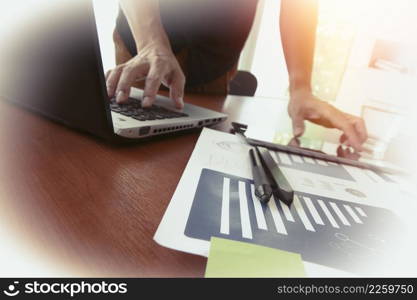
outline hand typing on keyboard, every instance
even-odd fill
[[[110,107],[112,111],[128,116],[140,121],[146,121],[168,119],[185,117],[189,116],[187,114],[174,111],[165,108],[160,106],[154,105],[150,107],[144,108],[141,100],[134,99],[132,98],[128,98],[127,102],[119,104],[113,98],[110,104]]]
[[[183,97],[185,82],[185,77],[179,64],[170,47],[164,44],[153,41],[151,45],[147,45],[140,48],[137,55],[132,58],[124,64],[120,64],[106,74],[106,80],[108,96],[115,97],[116,103],[125,103],[129,96],[131,87],[138,81],[144,81],[144,90],[143,107],[150,107],[155,102],[156,96],[161,84],[169,88],[170,92],[169,96],[174,102],[177,109],[182,109],[184,105],[183,101]]]

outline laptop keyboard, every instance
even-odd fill
[[[173,111],[160,106],[154,105],[149,108],[142,108],[141,101],[137,99],[129,98],[127,102],[122,104],[118,104],[113,98],[110,103],[110,107],[112,111],[119,113],[123,115],[128,116],[140,121],[146,121],[167,119],[180,118],[184,117],[188,117],[188,115],[184,113]]]

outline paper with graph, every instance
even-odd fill
[[[247,152],[249,147],[239,143],[238,139],[233,135],[212,130],[204,129],[183,175],[155,236],[155,240],[163,246],[191,253],[208,256],[210,237],[218,237],[247,242],[301,254],[304,261],[348,271],[357,272],[365,264],[377,263],[391,251],[390,246],[396,243],[397,232],[401,223],[396,215],[389,208],[392,199],[395,195],[395,185],[387,175],[279,152],[272,155],[281,167],[296,191],[296,196],[292,206],[288,207],[277,199],[271,199],[267,205],[262,204],[254,197],[254,189]]]

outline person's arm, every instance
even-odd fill
[[[290,99],[288,111],[293,123],[293,131],[295,136],[299,136],[303,134],[305,129],[304,121],[307,120],[326,127],[333,128],[337,128],[343,131],[342,140],[345,140],[347,144],[358,150],[363,150],[361,145],[366,141],[367,137],[366,127],[362,119],[352,115],[347,114],[337,109],[331,105],[314,97],[312,92],[311,83],[311,75],[313,67],[314,53],[318,15],[318,0],[282,0],[281,5],[280,22],[281,36],[285,58],[289,75],[290,93]]]
[[[282,42],[287,66],[289,74],[290,91],[304,90],[311,93],[311,76],[313,65],[316,31],[318,15],[318,0],[282,0],[281,5],[280,26]]]
[[[120,103],[127,100],[131,86],[138,80],[145,80],[144,98],[142,104],[144,107],[151,106],[155,99],[161,83],[170,88],[170,97],[174,100],[177,107],[182,109],[183,103],[183,94],[185,82],[185,77],[173,53],[167,36],[164,29],[160,18],[159,1],[151,0],[120,0],[121,7],[126,17],[133,35],[138,52],[136,56],[126,63],[118,66],[107,74],[107,86],[109,97],[116,96],[116,101]]]

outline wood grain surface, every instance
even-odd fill
[[[165,277],[199,277],[204,275],[206,259],[161,247],[153,240],[153,236],[177,185],[198,138],[199,131],[163,137],[129,146],[114,146],[88,135],[75,131],[0,100],[0,217],[12,235],[17,236],[23,241],[23,245],[38,259],[44,259],[62,268],[66,276]],[[278,106],[285,105],[284,101],[235,97],[228,98],[190,95],[186,101],[229,114],[229,120],[216,128],[227,132],[232,120],[254,122],[261,112],[272,111]]]

